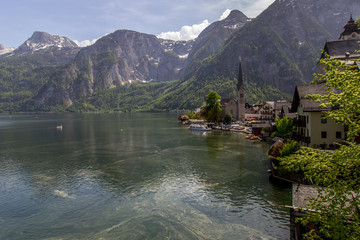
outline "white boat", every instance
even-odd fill
[[[191,124],[189,127],[190,130],[203,131],[211,131],[212,129],[207,126],[208,125],[198,124]]]

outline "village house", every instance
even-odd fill
[[[274,103],[274,113],[275,119],[278,118],[282,118],[286,115],[285,114],[290,112],[291,106],[291,102],[289,102],[285,100],[279,100],[275,102]],[[297,116],[293,114],[291,117],[288,113],[287,117],[290,118],[294,118]]]
[[[302,85],[296,85],[292,106],[292,111],[297,113],[297,117],[294,122],[297,128],[297,139],[301,146],[306,146],[316,148],[329,149],[333,149],[336,147],[335,142],[341,143],[345,138],[345,130],[344,126],[340,124],[336,124],[334,120],[325,118],[324,111],[330,111],[332,107],[323,108],[318,105],[322,104],[312,100],[305,95],[314,94],[318,94],[322,95],[326,94],[326,87],[324,83],[320,84]]]
[[[305,97],[307,96],[305,95],[314,94],[326,95],[326,87],[325,83],[317,83],[319,84],[297,85],[293,96],[293,100],[291,108],[292,112],[296,112],[297,116],[295,122],[297,129],[297,139],[302,146],[327,149],[332,149],[336,147],[336,143],[342,142],[346,137],[345,126],[338,124],[333,120],[324,118],[326,117],[324,112],[332,110],[330,106],[326,108],[322,108],[318,105],[322,104]],[[327,56],[334,59],[338,59],[350,65],[358,64],[354,59],[359,58],[360,54],[357,52],[360,48],[359,42],[360,38],[360,29],[350,15],[350,19],[344,27],[344,31],[340,36],[339,40],[335,41],[327,42],[324,47],[324,52],[320,58],[324,58]],[[318,73],[324,73],[323,65],[318,63]]]

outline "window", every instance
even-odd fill
[[[309,123],[309,116],[307,114],[306,119],[307,123]]]
[[[327,132],[326,131],[322,131],[321,134],[321,138],[327,138]]]
[[[342,132],[341,131],[337,131],[336,133],[336,137],[337,139],[341,139],[342,137]]]
[[[322,124],[326,124],[327,123],[327,119],[323,116],[321,118],[321,122]]]

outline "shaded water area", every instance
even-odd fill
[[[283,206],[290,204],[290,187],[277,185],[269,180],[267,173],[268,164],[266,155],[269,145],[261,142],[251,143],[242,133],[217,131],[207,132],[194,132],[177,123],[177,115],[170,113],[135,113],[133,114],[52,114],[30,115],[0,115],[0,239],[289,239],[289,211]],[[62,130],[55,127],[62,123]]]

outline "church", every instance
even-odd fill
[[[224,115],[229,114],[232,116],[235,121],[244,121],[245,119],[245,98],[244,91],[245,91],[243,82],[242,69],[241,62],[241,58],[239,58],[239,59],[238,82],[236,86],[236,98],[227,98],[221,99],[221,104],[223,108],[224,112],[223,110]]]

